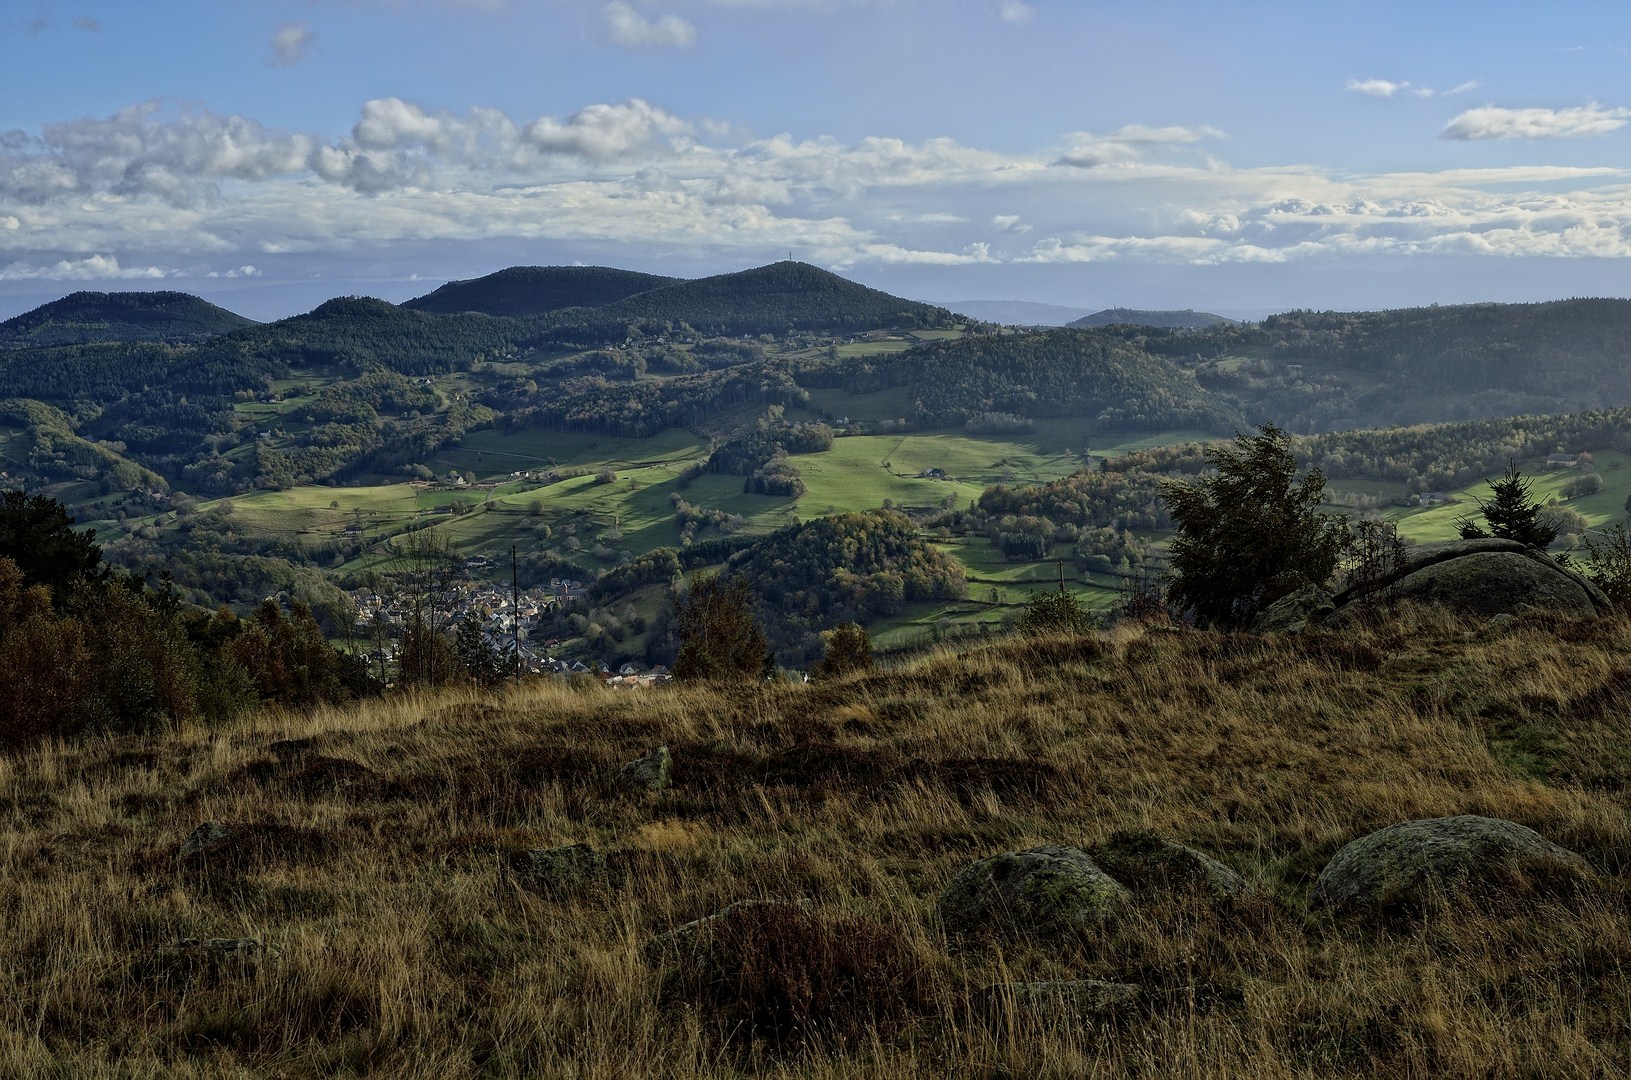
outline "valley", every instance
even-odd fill
[[[1411,543],[1448,539],[1510,457],[1558,507],[1566,544],[1624,517],[1631,485],[1624,414],[1580,409],[1631,400],[1623,367],[1605,363],[1629,305],[1606,301],[1340,316],[1293,313],[1250,325],[1157,311],[1162,327],[1115,323],[1109,311],[1094,329],[1014,330],[873,292],[808,266],[786,263],[695,283],[595,268],[517,268],[445,287],[401,307],[349,297],[280,323],[258,325],[179,294],[77,294],[0,325],[0,462],[8,481],[61,498],[105,546],[110,563],[172,582],[190,603],[250,610],[267,594],[303,599],[337,641],[358,636],[356,607],[394,575],[407,538],[434,539],[482,580],[507,588],[512,572],[528,589],[571,578],[587,588],[529,630],[565,659],[652,665],[672,659],[669,577],[645,574],[621,592],[611,571],[671,550],[685,572],[720,567],[774,534],[831,517],[895,509],[909,514],[921,542],[962,569],[959,595],[868,606],[868,628],[884,653],[999,629],[1038,590],[1066,587],[1090,610],[1116,606],[1131,583],[1160,575],[1170,526],[1159,505],[1159,479],[1194,475],[1200,445],[1265,420],[1300,430],[1299,448],[1327,474],[1330,511],[1386,518]],[[1096,488],[1076,512],[1032,508],[1027,492],[1097,474]],[[800,668],[819,654],[819,641],[790,633],[777,640],[778,662]],[[1535,395],[1558,415],[1461,420]],[[1381,417],[1416,427],[1354,429],[1353,421]],[[1593,491],[1564,490],[1584,472],[1595,476]]]

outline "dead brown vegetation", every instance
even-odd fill
[[[1281,638],[1130,627],[1099,636],[1005,642],[809,686],[681,687],[631,695],[549,681],[493,695],[458,692],[304,713],[269,713],[237,728],[43,746],[0,761],[0,1075],[102,1077],[377,1075],[448,1078],[680,1076],[1618,1076],[1631,1068],[1628,781],[1631,777],[1631,621],[1568,623],[1530,615],[1493,631],[1432,613],[1411,612],[1347,634]],[[973,858],[1048,842],[1090,847],[1123,830],[1150,830],[1207,852],[1243,874],[1256,891],[1227,905],[1199,903],[1179,889],[1141,895],[1133,917],[1064,943],[1008,939],[955,947],[935,926],[934,897]],[[1593,889],[1501,907],[1440,911],[1387,927],[1352,927],[1306,907],[1311,880],[1345,841],[1400,820],[1465,813],[1512,819],[1584,855],[1604,877]],[[1139,984],[1145,1004],[1112,1025],[994,1026],[974,1019],[969,1002],[988,983],[1077,977]],[[516,853],[575,842],[607,853],[615,887],[577,897],[545,898],[515,883]],[[806,902],[746,916],[689,966],[650,960],[652,939],[751,898]],[[660,745],[671,748],[673,787],[645,793],[618,783],[618,766]],[[178,859],[181,843],[202,822],[237,824],[237,840]],[[166,948],[185,939],[250,939],[262,948],[205,957]]]

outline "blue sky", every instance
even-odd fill
[[[1205,3],[1058,0],[0,0],[0,316],[79,288],[181,288],[261,318],[303,311],[329,295],[363,293],[399,300],[508,265],[589,262],[694,277],[793,256],[916,299],[1027,299],[1076,307],[1195,307],[1248,315],[1295,307],[1360,308],[1631,293],[1631,17],[1622,3]]]

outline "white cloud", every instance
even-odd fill
[[[694,44],[696,39],[695,29],[689,22],[677,15],[669,14],[650,19],[623,0],[613,0],[604,10],[608,37],[614,44],[627,48],[661,47],[686,48]]]
[[[1444,91],[1444,96],[1451,96],[1466,93],[1476,89],[1481,85],[1477,79],[1464,82],[1448,90]]]
[[[624,104],[599,104],[586,107],[562,122],[550,117],[537,118],[526,126],[521,136],[524,143],[545,153],[575,155],[600,162],[626,156],[638,150],[650,151],[663,146],[662,138],[686,135],[693,129],[690,124],[640,99],[634,99]]]
[[[1561,109],[1533,108],[1514,109],[1489,106],[1468,110],[1453,118],[1441,133],[1442,139],[1457,140],[1568,138],[1604,135],[1618,130],[1631,121],[1631,109],[1604,107],[1596,102],[1588,105]]]
[[[280,24],[274,32],[271,39],[272,56],[269,62],[277,66],[295,66],[307,59],[317,40],[317,36],[306,24],[297,22],[285,22]]]
[[[18,132],[0,142],[0,200],[30,203],[63,196],[95,192],[132,196],[155,195],[171,202],[187,203],[206,196],[209,182],[227,179],[258,179],[301,171],[316,142],[308,136],[277,133],[252,120],[194,109],[168,109],[155,101],[127,108],[103,120],[85,119],[44,125],[38,139]]]
[[[1180,147],[1208,139],[1224,137],[1224,133],[1209,127],[1192,128],[1175,126],[1155,127],[1134,124],[1125,126],[1107,135],[1096,136],[1088,132],[1077,132],[1068,137],[1067,146],[1058,159],[1058,163],[1086,169],[1137,164],[1145,161],[1151,149]]]
[[[1545,165],[1352,175],[1306,166],[1234,170],[1204,150],[1224,133],[1201,126],[1126,125],[1102,136],[1080,131],[1026,152],[1000,151],[948,139],[756,137],[703,118],[684,118],[641,100],[594,104],[567,116],[511,117],[497,110],[438,111],[395,97],[366,102],[349,134],[339,140],[274,130],[248,118],[150,103],[106,117],[43,125],[38,135],[0,132],[0,265],[6,281],[146,278],[175,273],[278,277],[342,259],[450,243],[561,244],[613,263],[628,249],[744,261],[795,251],[825,265],[967,266],[1014,262],[1271,263],[1371,254],[1406,256],[1438,252],[1496,255],[1631,257],[1631,170]]]
[[[1034,17],[1034,8],[1028,3],[1017,0],[1004,0],[1000,10],[1000,14],[1003,21],[1013,24],[1024,24],[1030,22]]]
[[[154,266],[121,268],[118,258],[104,255],[95,255],[77,260],[61,260],[51,266],[29,266],[18,261],[0,268],[0,282],[39,280],[51,281],[153,280],[174,276],[175,272]]]
[[[1389,98],[1394,96],[1398,93],[1409,88],[1411,84],[1407,82],[1396,82],[1383,79],[1374,78],[1365,80],[1349,79],[1345,87],[1350,91],[1369,96],[1383,98]]]

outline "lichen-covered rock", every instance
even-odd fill
[[[1332,593],[1316,586],[1308,586],[1282,598],[1271,605],[1257,617],[1252,629],[1260,633],[1293,633],[1303,630],[1311,622],[1318,622],[1335,612],[1335,607]]]
[[[1368,834],[1342,848],[1319,875],[1310,898],[1311,906],[1343,914],[1382,916],[1397,912],[1418,910],[1437,897],[1522,895],[1579,883],[1591,877],[1591,870],[1580,856],[1547,840],[1529,828],[1507,821],[1472,815],[1408,821]]]
[[[666,745],[659,747],[651,753],[624,765],[621,770],[621,779],[630,787],[652,791],[666,790],[670,783],[671,755]]]
[[[1112,835],[1106,842],[1091,849],[1091,857],[1116,880],[1129,886],[1136,892],[1155,890],[1187,892],[1220,900],[1234,897],[1245,891],[1246,883],[1238,873],[1204,853],[1146,831],[1124,831]]]
[[[1354,589],[1334,596],[1338,621],[1374,604],[1405,601],[1441,605],[1460,614],[1489,618],[1504,613],[1511,614],[1529,608],[1577,618],[1610,613],[1613,606],[1604,593],[1587,579],[1562,566],[1539,551],[1512,540],[1485,538],[1423,545],[1408,550],[1402,567],[1358,593]]]
[[[1075,848],[1047,845],[1023,851],[1002,853],[975,862],[957,874],[938,899],[938,911],[943,927],[954,936],[1000,931],[1049,935],[1090,928],[1119,913],[1130,899],[1129,891],[1101,868],[1086,852]]]
[[[179,861],[190,861],[200,854],[224,842],[231,834],[231,830],[224,824],[212,822],[205,822],[196,827],[183,841],[178,850],[177,857]]]
[[[563,899],[588,893],[604,887],[610,882],[606,858],[587,843],[544,849],[527,850],[517,854],[511,861],[511,867],[526,887],[550,899]]]
[[[1020,1020],[1046,1026],[1073,1026],[1098,1023],[1129,1011],[1139,1003],[1140,989],[1134,985],[1094,980],[1065,980],[995,984],[976,991],[971,1000],[973,1013],[992,1026],[1000,1026],[1010,1020]]]

